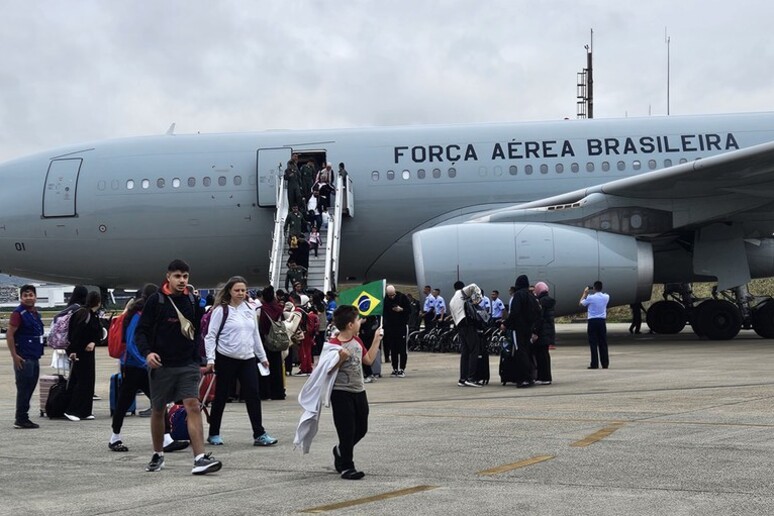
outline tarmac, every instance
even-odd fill
[[[118,367],[105,348],[98,348],[96,420],[76,422],[38,418],[38,393],[33,396],[31,418],[42,426],[36,430],[13,430],[15,389],[9,352],[0,352],[0,515],[184,514],[188,516],[297,513],[462,515],[481,514],[580,515],[704,515],[725,514],[766,515],[774,513],[774,343],[745,330],[732,342],[700,341],[688,331],[676,336],[629,335],[626,324],[609,325],[611,365],[607,370],[587,370],[589,355],[583,324],[558,325],[558,346],[552,353],[554,385],[520,389],[498,382],[497,357],[491,357],[492,382],[484,388],[457,387],[459,356],[451,354],[410,353],[405,379],[386,377],[366,386],[370,404],[369,433],[355,449],[356,466],[367,473],[362,481],[341,480],[333,469],[331,450],[336,440],[330,409],[323,409],[319,432],[307,456],[293,450],[292,440],[301,411],[295,399],[306,378],[287,377],[288,400],[263,402],[263,424],[280,443],[270,448],[253,447],[249,423],[243,403],[227,404],[222,433],[226,445],[206,448],[225,464],[219,473],[192,477],[190,449],[166,455],[166,469],[156,474],[143,471],[151,455],[148,418],[127,417],[122,434],[129,453],[110,452],[107,445],[110,434],[108,378]],[[41,361],[41,372],[48,373],[49,352]],[[137,408],[147,408],[148,400],[140,395]]]

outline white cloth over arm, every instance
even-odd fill
[[[293,442],[295,450],[300,446],[303,455],[309,453],[312,441],[318,431],[319,419],[322,405],[330,407],[330,397],[336,375],[334,369],[339,361],[339,351],[341,346],[325,343],[317,365],[299,393],[298,398],[299,403],[304,411],[300,419]]]

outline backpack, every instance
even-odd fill
[[[206,363],[206,352],[205,339],[209,329],[209,325],[214,307],[202,316],[200,323],[200,331],[198,343],[199,353],[202,361]],[[225,325],[225,323],[228,317],[229,309],[228,305],[221,305],[223,310],[223,314],[220,326],[216,338],[216,348],[218,343],[219,337]]]
[[[69,345],[69,325],[71,317],[75,310],[68,311],[70,312],[59,315],[55,318],[47,340],[48,346],[54,349],[66,349]]]
[[[489,325],[490,314],[485,310],[478,308],[469,298],[464,300],[464,308],[465,318],[477,329],[484,329]]]
[[[266,350],[274,352],[279,352],[286,351],[290,346],[290,339],[285,328],[284,321],[278,320],[280,321],[270,320],[270,328],[267,337],[263,343]]]
[[[110,357],[118,359],[122,358],[126,350],[126,343],[123,328],[123,323],[126,314],[125,312],[115,317],[111,318],[108,333],[108,352]]]

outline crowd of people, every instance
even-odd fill
[[[256,446],[272,446],[279,441],[264,428],[261,401],[286,399],[285,378],[298,365],[296,376],[309,376],[299,398],[304,411],[294,443],[306,451],[315,432],[322,392],[331,403],[339,442],[333,449],[334,465],[344,479],[358,479],[365,475],[354,467],[353,448],[367,432],[368,404],[364,384],[380,375],[381,349],[386,363],[392,364],[392,377],[406,378],[408,333],[424,322],[427,329],[449,318],[457,328],[461,349],[458,386],[483,387],[481,328],[496,325],[510,337],[509,357],[501,356],[501,377],[507,357],[515,364],[513,381],[520,387],[552,384],[550,350],[555,342],[554,313],[555,302],[545,281],[531,286],[526,275],[518,276],[506,306],[496,290],[486,297],[476,283],[456,283],[448,307],[439,289],[425,286],[423,303],[391,285],[386,286],[382,318],[359,318],[357,308],[347,305],[337,306],[337,293],[294,289],[289,292],[268,287],[251,292],[244,277],[232,276],[216,293],[203,301],[189,284],[190,266],[180,259],[170,262],[162,285],[146,284],[128,304],[119,320],[123,348],[120,356],[121,378],[114,404],[111,396],[112,426],[107,448],[116,453],[130,450],[121,434],[124,418],[139,390],[150,398],[150,432],[153,450],[146,472],[162,471],[166,453],[190,447],[193,453],[193,474],[200,475],[219,471],[223,464],[205,451],[205,442],[214,446],[224,445],[223,414],[227,402],[235,397],[244,401]],[[98,313],[103,303],[99,293],[75,286],[68,306],[53,319],[68,317],[66,354],[71,365],[65,418],[74,422],[92,420],[95,385],[95,347],[103,338]],[[43,353],[44,326],[36,307],[36,290],[32,284],[20,288],[20,304],[10,318],[7,340],[16,373],[17,398],[14,427],[29,429],[39,427],[29,419],[30,401],[40,375],[39,360]],[[579,303],[589,309],[588,332],[592,356],[590,368],[609,367],[605,322],[608,297],[599,281],[584,291]],[[171,411],[176,404],[185,410],[186,439],[173,439]],[[202,386],[215,382],[205,440]]]

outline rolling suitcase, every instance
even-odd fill
[[[505,339],[503,343],[500,355],[499,370],[500,379],[502,385],[506,385],[506,383],[517,383],[518,373],[518,356],[514,344],[510,339]]]
[[[476,365],[476,373],[475,377],[476,381],[486,385],[490,382],[490,368],[488,348],[487,348],[485,340],[481,339],[480,350]]]
[[[46,414],[46,405],[51,387],[59,381],[59,375],[41,375],[39,378],[39,387],[40,409],[40,417],[44,417]]]
[[[122,374],[120,373],[114,373],[110,378],[109,392],[110,408],[110,415],[113,415],[117,405],[118,395],[120,391],[120,387],[122,382]],[[130,406],[127,410],[127,414],[136,415],[136,393]]]

